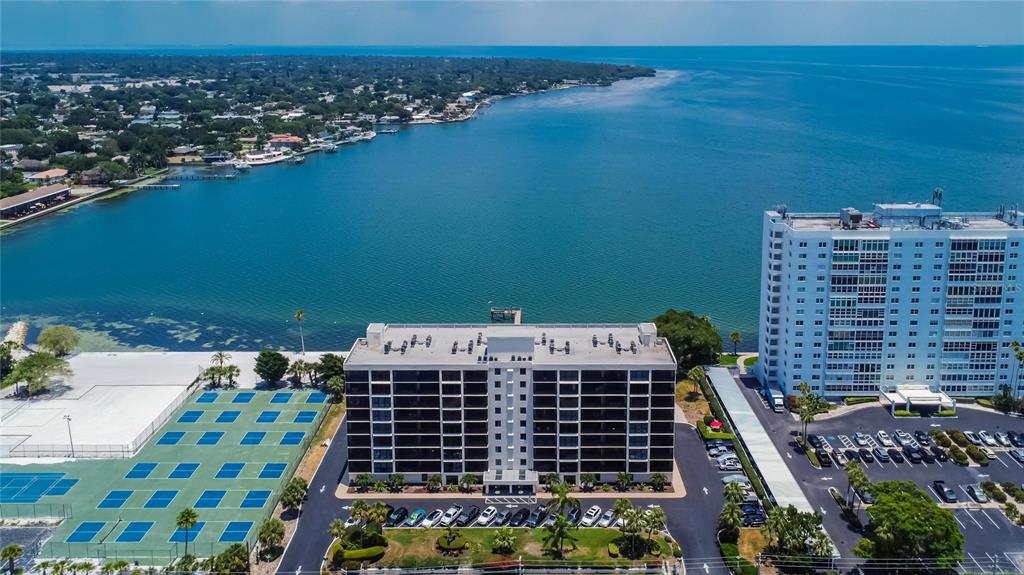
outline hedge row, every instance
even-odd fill
[[[916,411],[910,411],[898,409],[893,412],[895,417],[920,417],[920,412]]]
[[[1019,503],[1024,503],[1024,490],[1016,484],[1012,482],[1007,481],[1000,484],[1000,485],[1004,491]]]
[[[731,440],[735,439],[734,434],[730,433],[713,431],[702,421],[698,421],[697,426],[698,432],[703,440],[718,439],[727,440]]]
[[[728,433],[732,431],[727,418],[725,417],[725,413],[717,397],[717,394],[712,390],[710,385],[705,379],[699,382],[700,387],[703,395],[708,402],[714,417],[723,424],[722,431]]]
[[[962,466],[969,466],[969,459],[965,452],[959,447],[955,445],[951,445],[949,448],[949,453],[954,462]]]
[[[973,444],[970,444],[966,446],[965,450],[968,456],[977,463],[982,466],[989,466],[989,459],[982,450]]]
[[[868,403],[878,402],[878,397],[868,396],[856,396],[854,397],[849,397],[845,398],[846,405],[851,406]]]
[[[934,417],[952,417],[956,416],[956,412],[953,410],[942,410],[933,414]]]
[[[745,558],[739,556],[738,545],[731,543],[723,543],[720,545],[722,556],[731,571],[737,575],[757,575],[758,571],[756,566]]]
[[[379,560],[384,554],[386,550],[384,546],[374,546],[366,548],[353,550],[342,550],[342,559],[345,560],[362,561],[373,562]]]
[[[966,437],[960,430],[950,430],[948,433],[951,440],[959,446],[961,447],[965,447],[970,444],[969,440]]]

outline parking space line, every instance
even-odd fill
[[[999,561],[990,554],[986,552],[986,555],[992,563],[995,568],[999,570],[999,573],[1005,573],[1005,570],[1001,566]]]
[[[994,521],[990,515],[988,515],[987,511],[982,511],[983,514],[992,524],[994,526],[998,529],[1001,529],[999,525]]]
[[[1004,552],[1003,554],[1006,559],[1010,565],[1014,567],[1018,573],[1024,573],[1024,567],[1018,566],[1018,563],[1014,559],[1008,552]],[[1014,555],[1022,555],[1019,553],[1014,553]],[[1024,559],[1024,556],[1021,557]]]
[[[982,566],[977,560],[974,556],[974,555],[969,552],[967,554],[970,558],[977,566],[981,572],[985,572],[985,570]]]
[[[961,521],[956,513],[952,514],[959,525],[960,525],[961,529],[966,530],[966,528],[965,524]]]
[[[1005,466],[1003,467],[1009,468],[1009,466],[1000,458],[998,454],[996,454],[996,458],[995,459]]]
[[[976,520],[973,513],[969,511],[965,511],[968,516],[975,524],[979,529],[984,529],[984,528],[981,523]]]

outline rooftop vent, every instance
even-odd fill
[[[863,217],[860,211],[851,207],[840,209],[840,219],[842,228],[847,229],[858,229],[861,225]]]
[[[478,332],[476,341],[477,345],[480,345],[482,342],[482,332]]]
[[[568,354],[570,353],[570,344],[569,340],[566,340],[565,345],[565,353]]]
[[[433,336],[429,335],[425,338],[425,343],[426,347],[430,348],[432,341],[432,337]]]
[[[549,342],[549,353],[553,354],[555,349],[554,339]]]
[[[619,341],[615,341],[614,346],[617,354],[621,354],[622,347]]]
[[[415,347],[415,346],[417,342],[417,335],[415,334],[413,334],[410,340],[410,347]]]
[[[609,346],[612,346],[614,344],[614,340],[612,332],[608,334],[607,342]]]
[[[453,342],[452,346],[451,351],[452,354],[456,354],[458,350],[458,342],[456,341],[457,342]]]
[[[631,340],[630,345],[630,349],[631,353],[635,354],[637,353],[637,349],[636,342]]]
[[[547,343],[546,332],[542,332],[541,345],[547,345]]]
[[[595,348],[598,346],[598,339],[595,333],[592,337],[592,343]]]
[[[390,351],[392,346],[392,341],[390,340],[384,344],[384,354],[389,354]]]

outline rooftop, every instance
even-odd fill
[[[68,172],[66,169],[58,168],[55,168],[34,174],[28,177],[29,180],[44,180],[54,178],[62,177],[66,176]]]
[[[15,196],[0,199],[0,209],[6,209],[26,204],[30,204],[39,201],[44,200],[53,195],[69,189],[69,186],[62,184],[52,184],[54,185],[42,186]]]
[[[1024,229],[1024,213],[1015,207],[1010,209],[1001,208],[991,213],[945,212],[940,205],[929,203],[877,203],[871,212],[863,213],[853,208],[846,208],[833,213],[792,213],[784,209],[768,211],[768,216],[788,224],[790,228],[800,231],[856,230],[862,231],[925,230],[1005,230]]]
[[[666,341],[658,337],[654,323],[624,324],[546,324],[524,325],[490,324],[376,324],[367,327],[367,338],[356,341],[346,362],[347,366],[390,364],[453,366],[486,365],[488,361],[522,361],[540,365],[642,365],[663,364],[671,368],[677,363]]]

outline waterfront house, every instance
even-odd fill
[[[68,171],[65,169],[59,168],[56,168],[36,173],[26,177],[26,180],[30,183],[40,185],[49,185],[63,181],[67,177]]]
[[[268,143],[271,148],[276,150],[285,149],[295,149],[301,146],[304,140],[300,137],[289,134],[272,134]]]

